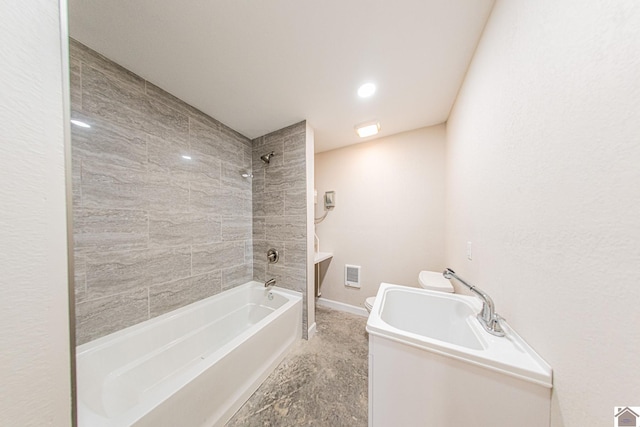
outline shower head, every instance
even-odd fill
[[[275,153],[276,152],[272,151],[271,152],[260,157],[262,161],[266,163],[267,164],[271,163],[270,162],[271,157],[275,155]]]

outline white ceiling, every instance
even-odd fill
[[[315,129],[316,153],[363,141],[354,133],[354,125],[373,119],[380,120],[382,136],[444,122],[447,118],[492,6],[493,0],[282,0],[259,1],[237,0],[69,0],[70,35],[76,39],[252,139],[304,119]],[[378,90],[372,98],[362,99],[355,94],[359,85],[369,81],[376,83]]]

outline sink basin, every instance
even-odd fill
[[[474,308],[465,302],[455,298],[441,298],[430,293],[422,293],[408,292],[402,288],[388,290],[384,295],[385,300],[380,313],[380,318],[389,325],[399,330],[405,331],[420,336],[476,350],[481,350],[485,348],[480,339],[474,331],[470,321],[475,320]]]
[[[483,305],[477,297],[438,292],[382,283],[365,327],[369,333],[369,427],[382,427],[400,425],[406,427],[471,425],[499,427],[540,427],[549,425],[552,379],[552,371],[549,365],[505,322],[500,322],[506,336],[500,338],[487,332],[476,317]]]
[[[486,332],[475,317],[482,307],[480,300],[472,296],[445,293],[390,284],[382,283],[376,297],[374,306],[368,320],[366,329],[371,334],[440,354],[543,385],[551,387],[551,367],[527,345],[507,323],[503,321],[502,325],[506,333],[506,337],[496,337]]]

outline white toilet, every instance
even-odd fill
[[[427,271],[421,271],[419,274],[419,283],[421,288],[434,291],[454,293],[454,289],[450,281],[444,277],[441,272]],[[365,307],[370,314],[375,302],[375,296],[366,298],[365,303]]]

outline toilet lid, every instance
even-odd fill
[[[371,308],[373,308],[373,306],[375,302],[375,296],[371,297],[366,298],[365,302],[365,306]]]

